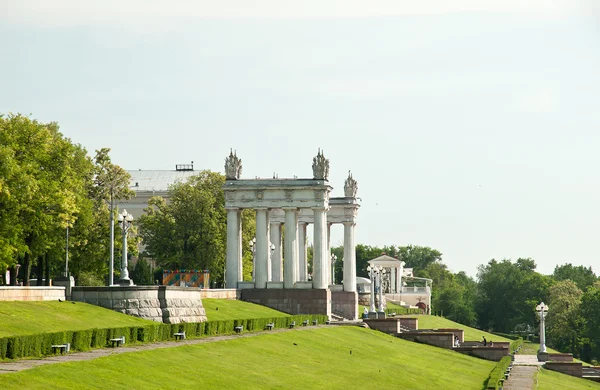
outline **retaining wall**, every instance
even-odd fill
[[[341,314],[345,318],[352,320],[358,319],[358,295],[356,292],[336,291],[331,291],[331,310],[333,313],[337,313]]]
[[[546,362],[544,365],[546,369],[556,371],[573,376],[582,377],[583,373],[582,367],[582,363],[568,362]]]
[[[61,299],[62,300],[66,300],[65,287],[59,286],[0,286],[0,301],[48,301]]]
[[[206,322],[206,314],[202,305],[200,288],[167,286],[130,286],[124,287],[113,286],[109,287],[72,287],[72,300],[84,302],[110,309],[126,314],[159,322],[169,323],[192,322]]]
[[[401,332],[400,325],[401,321],[397,318],[389,318],[383,319],[363,319],[363,322],[367,324],[369,328],[380,331],[386,333],[395,335]]]
[[[454,334],[450,332],[433,332],[421,331],[419,332],[406,332],[398,334],[397,336],[403,339],[421,342],[427,344],[449,349],[453,349],[454,338]]]
[[[201,289],[200,292],[200,297],[203,298],[228,299],[235,300],[240,299],[241,291],[237,289]]]
[[[241,291],[241,300],[263,305],[289,314],[317,314],[326,315],[331,318],[331,291],[326,289],[245,289]]]
[[[400,321],[400,324],[405,327],[414,330],[418,330],[418,318],[403,317],[399,317]]]
[[[452,332],[456,338],[457,336],[458,338],[461,344],[462,343],[464,342],[464,331],[463,329],[449,328],[439,328],[441,329],[436,329],[436,331],[447,332]]]
[[[454,349],[455,351],[461,353],[482,358],[487,360],[496,361],[501,361],[502,357],[510,355],[510,349],[506,347],[494,346],[495,347],[485,346],[461,346]]]

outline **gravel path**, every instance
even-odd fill
[[[240,338],[254,337],[268,333],[277,333],[291,331],[299,331],[324,327],[318,324],[317,326],[299,327],[292,329],[285,329],[281,328],[268,331],[230,335],[207,337],[177,341],[172,341],[149,344],[125,345],[124,347],[96,349],[91,351],[81,352],[71,352],[67,354],[53,356],[37,359],[29,359],[0,362],[0,374],[17,372],[33,368],[44,365],[79,361],[92,360],[100,357],[109,356],[116,354],[175,347],[186,345],[191,345],[215,342]]]

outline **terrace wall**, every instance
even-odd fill
[[[206,315],[202,304],[200,288],[165,286],[130,286],[124,287],[112,286],[110,287],[72,287],[72,300],[84,302],[138,317],[155,321],[173,324],[183,322],[206,322]]]

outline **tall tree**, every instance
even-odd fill
[[[1,224],[0,233],[0,261],[6,266],[13,266],[19,257],[23,263],[22,270],[24,284],[28,284],[31,271],[35,261],[56,262],[64,247],[65,229],[76,220],[77,216],[85,207],[83,200],[86,195],[85,186],[91,166],[84,149],[79,145],[74,144],[60,133],[56,123],[41,123],[21,115],[10,115],[5,118],[0,118],[0,159],[2,159],[2,178],[0,182]],[[47,263],[44,269],[51,269]]]
[[[208,171],[202,171],[197,175],[189,178],[187,182],[174,184],[169,190],[169,202],[162,198],[155,197],[151,199],[145,213],[139,220],[140,232],[147,256],[155,259],[158,265],[167,269],[208,269],[211,273],[211,280],[219,283],[223,281],[226,247],[226,217],[224,193],[222,187],[226,180],[222,174]],[[243,250],[244,278],[249,279],[251,274],[252,256],[248,244],[255,234],[255,216],[251,210],[245,210],[242,214],[243,235],[242,242]]]
[[[549,313],[548,311],[546,328],[548,343],[550,346],[560,351],[573,353],[576,356],[580,356],[580,351],[582,343],[581,338],[584,324],[584,320],[581,315],[581,300],[583,293],[572,280],[563,280],[550,287],[548,297]]]
[[[519,324],[527,324],[531,326],[535,325],[532,309],[541,301],[547,301],[547,291],[553,280],[551,277],[542,275],[535,271],[536,265],[532,259],[520,258],[514,263],[507,259],[500,261],[492,260],[486,265],[478,266],[478,293],[476,307],[479,325],[485,328],[503,332],[510,332]]]
[[[553,273],[553,277],[558,281],[566,280],[570,280],[574,282],[580,290],[585,291],[589,287],[593,285],[598,279],[591,267],[585,267],[581,265],[577,266],[567,263],[567,264],[556,266]]]
[[[109,208],[110,248],[109,256],[110,258],[110,263],[113,268],[109,270],[109,284],[113,284],[114,263],[115,249],[114,245],[115,239],[114,235],[115,223],[115,202],[118,200],[128,200],[136,194],[129,187],[131,177],[128,172],[119,166],[112,163],[109,154],[110,148],[103,148],[96,151],[96,155],[94,159],[95,165],[95,173],[94,186],[92,189],[92,195],[94,199],[106,202]]]

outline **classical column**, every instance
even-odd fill
[[[390,293],[394,294],[397,292],[396,287],[396,275],[397,269],[395,266],[391,266],[393,267],[390,267]]]
[[[307,242],[306,238],[307,230],[307,223],[301,221],[298,225],[298,231],[299,253],[299,262],[298,277],[298,281],[308,281],[307,253]]]
[[[331,264],[332,260],[331,243],[330,244],[331,238],[331,227],[332,223],[327,223],[327,231],[326,235],[327,241],[327,262],[326,260],[327,265],[326,268],[327,272],[327,276],[326,278],[328,285],[332,285],[333,283],[332,279]]]
[[[270,241],[274,246],[274,250],[272,253],[271,264],[272,268],[271,277],[273,282],[283,282],[282,251],[282,224],[278,222],[271,222],[270,231]]]
[[[241,262],[241,225],[240,210],[233,208],[235,209],[227,209],[227,232],[226,255],[226,288],[237,288],[237,282],[241,280],[240,268]]]
[[[328,255],[327,248],[326,212],[326,208],[314,208],[314,236],[313,245],[314,249],[313,256],[313,288],[318,289],[325,289],[328,287],[327,282],[328,282],[327,275],[328,263],[327,259]]]
[[[403,265],[402,260],[397,270],[396,275],[396,279],[397,291],[398,293],[402,293],[402,279],[403,269]]]
[[[267,215],[269,211],[265,208],[256,208],[256,238],[255,261],[255,288],[265,289],[268,276],[268,272],[267,268],[268,266],[269,247],[268,228],[268,220]]]
[[[298,260],[298,212],[296,208],[285,208],[285,233],[284,248],[285,246],[284,255],[284,288],[289,289],[294,288],[294,284],[297,280]]]
[[[343,275],[344,280],[343,281],[344,291],[356,292],[356,262],[355,241],[354,232],[355,222],[344,222],[344,252]]]

